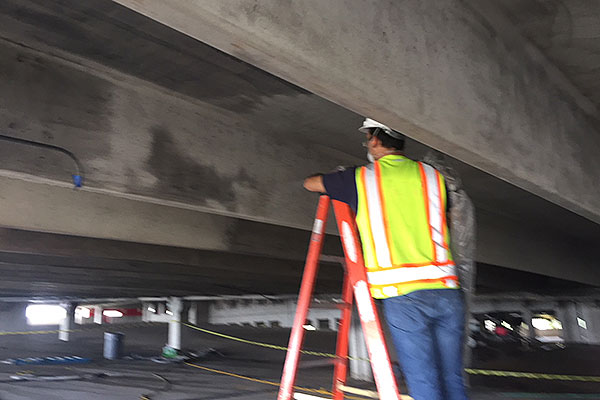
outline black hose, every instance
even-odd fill
[[[0,134],[0,140],[2,140],[19,144],[27,145],[35,147],[48,149],[62,153],[68,156],[74,161],[76,170],[76,174],[72,174],[73,182],[76,187],[81,187],[83,182],[83,169],[81,164],[75,155],[70,151],[62,147],[54,145],[43,143],[15,137]]]

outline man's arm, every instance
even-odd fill
[[[304,180],[304,188],[309,191],[326,194],[332,199],[344,202],[350,205],[352,209],[356,212],[358,199],[355,178],[356,167],[346,169],[326,174],[316,174],[309,177]]]
[[[327,193],[323,182],[323,178],[322,174],[318,174],[306,178],[304,181],[303,186],[306,190],[313,192],[323,193]]]

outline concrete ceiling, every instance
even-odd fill
[[[576,85],[580,92],[591,100],[600,110],[600,2],[592,0],[493,0],[502,9],[517,28],[522,36],[528,39],[537,47]]]
[[[146,80],[182,94],[246,116],[275,139],[292,131],[305,139],[347,154],[349,163],[364,157],[359,135],[355,141],[339,140],[339,132],[354,131],[361,117],[193,39],[107,0],[72,1],[68,0],[6,0],[0,3],[0,23],[4,40],[61,54],[65,52]],[[78,238],[27,232],[5,232],[13,244],[0,249],[0,270],[7,279],[1,288],[9,295],[39,295],[100,296],[198,294],[294,293],[298,286],[307,232],[274,226],[270,233],[288,243],[291,256],[261,254],[253,249],[250,239],[235,253],[208,252]],[[588,28],[584,31],[558,22],[565,6],[554,2],[538,1],[526,8],[528,2],[503,0],[502,6],[527,37],[541,47],[592,101],[600,102],[596,89],[599,81],[599,39],[593,33],[599,27],[588,22],[581,8],[574,8],[569,15],[579,15]],[[595,223],[463,163],[451,161],[460,174],[480,213],[510,220],[515,224],[546,232],[555,232],[560,240],[576,242],[586,249],[600,241],[600,227]],[[319,287],[321,291],[336,291],[340,283],[340,269],[330,267]],[[420,157],[429,149],[411,140],[408,145],[409,156]],[[14,243],[20,241],[56,244],[44,250]],[[67,242],[73,248],[81,246],[88,252],[58,251]],[[272,107],[268,112],[256,112],[256,106],[268,100]],[[107,245],[111,250],[120,247],[128,250],[103,252],[97,249]],[[245,227],[246,236],[258,227]],[[568,41],[563,40],[569,28],[571,33]],[[333,246],[329,252],[338,253],[340,248]],[[185,257],[168,255],[189,252]],[[153,259],[142,254],[156,254]],[[46,235],[32,239],[29,235]],[[493,286],[491,278],[485,286]]]

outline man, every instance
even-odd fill
[[[370,164],[328,174],[309,177],[304,182],[304,187],[311,192],[327,193],[331,198],[349,204],[355,212],[372,296],[382,302],[385,319],[388,324],[410,395],[416,400],[467,400],[463,378],[462,345],[464,322],[464,305],[449,244],[449,232],[446,220],[446,193],[444,177],[431,166],[410,160],[403,155],[405,139],[403,135],[376,121],[367,118],[359,130],[365,134]]]

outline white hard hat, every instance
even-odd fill
[[[358,130],[363,133],[369,133],[369,129],[375,129],[379,128],[383,130],[387,134],[392,137],[398,139],[404,139],[404,135],[399,132],[395,131],[389,127],[374,120],[369,118],[365,118],[362,125]]]

